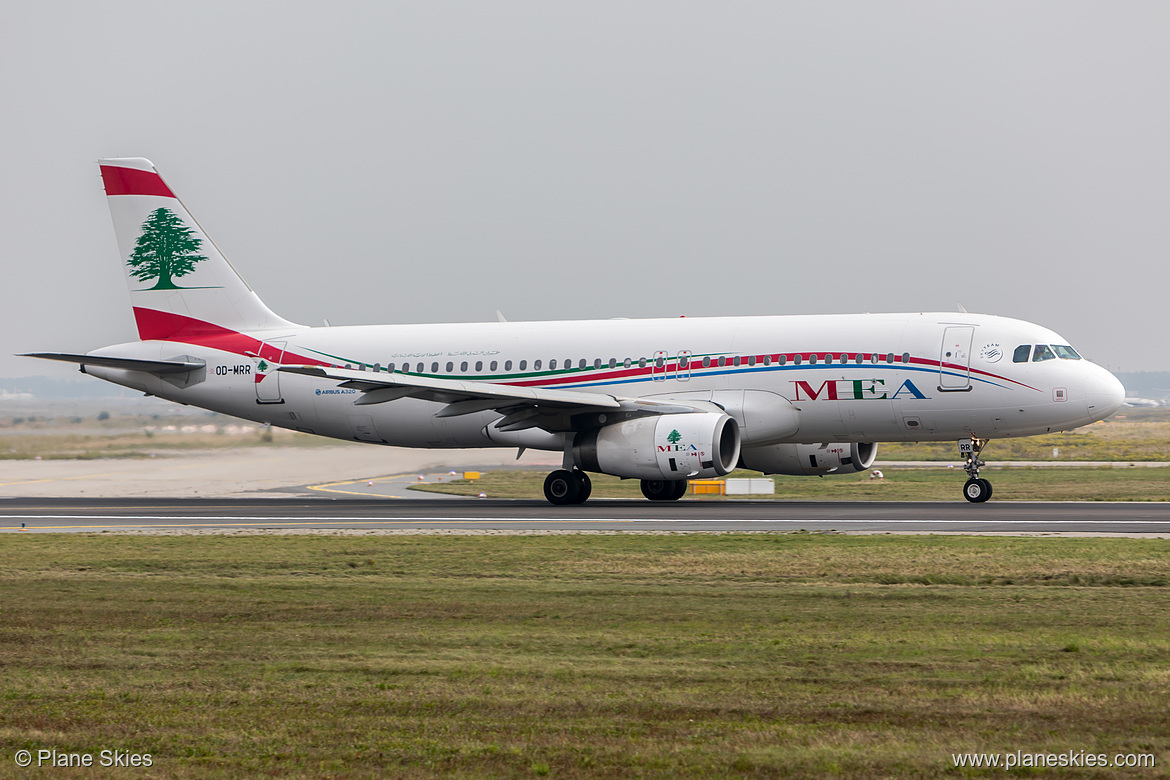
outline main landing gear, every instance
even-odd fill
[[[575,469],[560,469],[549,473],[544,482],[544,493],[547,500],[554,505],[580,504],[587,500],[591,493],[591,480],[585,472]],[[686,480],[669,481],[665,480],[641,480],[641,489],[644,496],[653,501],[665,501],[678,500],[686,494],[688,484]]]
[[[547,500],[554,505],[580,504],[587,500],[591,493],[591,480],[585,472],[575,469],[571,470],[561,469],[549,473],[544,483],[544,492]]]
[[[963,488],[964,498],[973,503],[981,503],[987,501],[991,496],[993,491],[991,483],[987,480],[979,477],[979,467],[986,465],[980,458],[981,452],[988,443],[988,439],[982,439],[973,436],[970,440],[963,440],[959,441],[960,454],[966,457],[964,468],[969,477]]]
[[[678,500],[686,494],[688,484],[687,480],[676,480],[672,481],[662,480],[641,480],[641,491],[646,498],[655,501],[663,501]]]

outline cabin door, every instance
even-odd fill
[[[944,331],[940,352],[939,390],[946,392],[966,391],[971,389],[970,378],[970,354],[974,330],[974,326],[947,326]]]

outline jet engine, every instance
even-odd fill
[[[870,468],[876,456],[877,443],[845,443],[811,444],[782,443],[774,445],[743,448],[740,463],[744,468],[760,471],[767,474],[802,475],[821,475],[831,473],[839,474],[861,472]]]
[[[676,480],[725,476],[736,467],[740,453],[740,438],[738,425],[730,415],[712,412],[696,412],[639,417],[580,432],[574,436],[573,454],[577,464],[583,470],[646,480]]]

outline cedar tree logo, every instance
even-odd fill
[[[183,288],[175,284],[173,280],[191,273],[195,270],[195,264],[208,259],[198,253],[203,240],[173,212],[166,208],[158,208],[151,213],[142,226],[142,234],[138,237],[134,251],[128,261],[131,276],[142,281],[158,280],[149,290],[202,289],[207,288]]]

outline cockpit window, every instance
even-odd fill
[[[1038,362],[1055,359],[1056,355],[1048,345],[1036,345],[1032,358],[1033,362]]]
[[[1080,360],[1081,356],[1070,346],[1066,345],[1052,345],[1058,357],[1062,359]]]
[[[1031,345],[1020,345],[1015,349],[1013,357],[1013,362],[1018,363],[1023,363],[1028,362],[1031,350]]]

